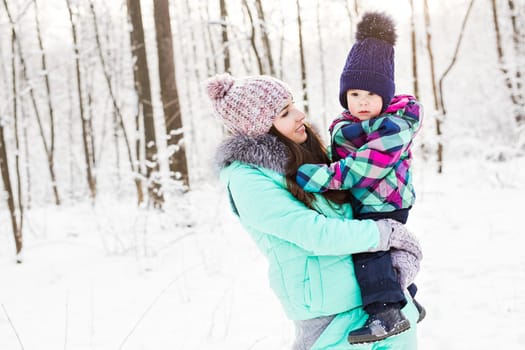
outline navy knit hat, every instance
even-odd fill
[[[388,16],[384,14],[375,12],[368,12],[363,15],[361,22],[357,24],[356,41],[349,53],[342,73],[340,79],[340,103],[346,110],[348,107],[346,94],[349,89],[357,89],[370,91],[381,96],[383,101],[382,112],[386,109],[394,95],[395,90],[394,73],[394,46],[397,37],[393,20]]]

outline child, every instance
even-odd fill
[[[394,48],[396,34],[392,18],[380,13],[366,13],[357,27],[356,42],[349,53],[340,80],[340,103],[346,110],[330,125],[332,165],[306,164],[300,167],[297,174],[297,181],[307,192],[323,192],[329,190],[350,190],[354,213],[358,219],[383,219],[387,218],[406,223],[409,211],[415,199],[411,176],[411,143],[420,126],[420,106],[414,97],[406,95],[394,96]],[[414,261],[416,257],[397,251],[353,254],[355,273],[360,287],[364,310],[370,315],[363,327],[349,333],[349,343],[360,343],[377,341],[402,332],[410,328],[410,324],[400,310],[406,303],[403,291],[414,276],[397,275],[395,268],[407,260]],[[419,322],[425,315],[424,309],[416,303],[420,313]],[[416,287],[412,284],[408,289],[415,295]]]

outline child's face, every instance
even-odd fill
[[[376,117],[381,113],[382,105],[382,97],[370,91],[354,89],[347,90],[347,99],[348,109],[352,115],[356,117],[361,120],[367,120]]]
[[[306,142],[307,136],[304,123],[305,123],[305,114],[296,108],[292,100],[288,105],[278,114],[273,123],[274,127],[282,134],[294,142],[300,144]]]

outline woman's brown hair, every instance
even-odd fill
[[[307,139],[304,143],[298,144],[289,139],[278,131],[273,125],[268,133],[275,136],[286,145],[289,151],[289,158],[285,168],[285,176],[288,190],[299,200],[311,209],[314,199],[314,194],[305,191],[297,184],[296,179],[297,171],[300,166],[307,163],[314,164],[330,164],[326,149],[318,135],[309,125],[305,124]],[[348,202],[348,191],[328,191],[321,193],[324,197],[335,203],[340,204]]]

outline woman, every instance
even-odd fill
[[[305,122],[305,115],[294,106],[290,89],[282,82],[267,76],[257,76],[235,79],[228,75],[220,75],[207,81],[208,93],[216,113],[233,136],[224,141],[218,149],[217,156],[221,171],[221,179],[228,189],[233,210],[269,262],[269,278],[271,287],[279,299],[287,316],[296,323],[295,349],[417,349],[416,327],[395,336],[368,345],[350,345],[347,341],[347,332],[364,324],[367,316],[362,309],[359,289],[354,272],[351,254],[386,250],[393,248],[407,251],[421,259],[419,243],[402,225],[390,220],[353,220],[351,207],[342,196],[343,192],[330,192],[320,195],[306,193],[295,182],[296,170],[301,164],[328,162],[325,150],[319,139]],[[419,313],[410,301],[402,311],[414,326]],[[417,266],[400,267],[417,269]]]

